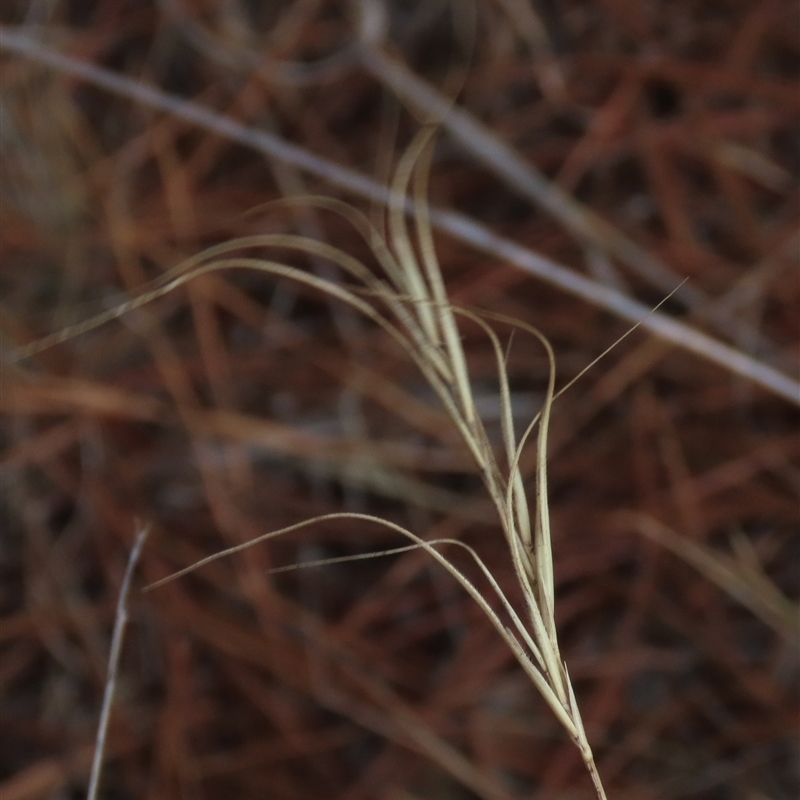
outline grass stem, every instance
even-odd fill
[[[128,561],[121,586],[117,605],[109,659],[108,671],[97,734],[86,800],[96,800],[102,768],[112,705],[116,688],[119,663],[128,617],[127,602],[134,571],[149,531],[149,526],[139,527]]]

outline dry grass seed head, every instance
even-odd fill
[[[212,562],[264,541],[326,520],[347,519],[378,523],[408,538],[448,570],[486,614],[581,753],[599,797],[604,795],[558,643],[555,629],[553,568],[547,488],[547,427],[555,395],[555,357],[547,338],[535,328],[496,314],[455,308],[449,302],[436,255],[427,208],[427,175],[431,159],[433,128],[429,126],[418,134],[401,159],[392,182],[388,215],[390,239],[387,243],[363,215],[343,203],[325,198],[312,198],[310,203],[342,213],[365,236],[385,277],[379,277],[357,259],[323,242],[286,234],[243,237],[210,248],[174,267],[134,298],[103,314],[20,348],[15,356],[20,359],[90,330],[161,297],[200,275],[231,269],[249,269],[292,280],[323,292],[355,309],[391,335],[410,356],[438,396],[475,459],[501,523],[527,607],[530,629],[523,621],[475,550],[456,540],[427,541],[401,526],[367,514],[339,513],[309,519],[209,556],[148,587],[152,589]],[[533,335],[545,347],[549,364],[549,378],[543,407],[516,443],[504,355],[498,338],[485,319],[508,323]],[[474,402],[456,314],[473,321],[487,334],[494,352],[501,400],[501,420],[507,471],[502,473]],[[354,283],[342,285],[275,261],[231,254],[254,248],[285,248],[324,258],[338,265]],[[436,548],[446,543],[466,550],[478,566],[512,622],[508,628],[474,584]],[[534,533],[519,464],[521,450],[538,421]],[[413,175],[416,241],[422,260],[421,269],[406,221],[406,198]]]

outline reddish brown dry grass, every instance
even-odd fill
[[[139,576],[150,582],[214,551],[313,515],[348,509],[383,515],[427,537],[458,537],[474,546],[513,595],[512,565],[466,454],[407,359],[373,326],[306,290],[258,276],[228,273],[204,277],[137,313],[4,370],[1,470],[3,496],[0,796],[5,800],[80,797],[86,786],[117,593],[138,518],[153,524]],[[145,596],[135,591],[101,798],[357,798],[589,798],[579,755],[470,599],[421,552],[270,576],[270,567],[402,544],[365,524],[325,524],[244,552]],[[724,555],[735,532],[748,536],[768,577],[790,598],[798,597],[798,409],[688,354],[636,333],[557,402],[552,423],[550,472],[559,631],[609,798],[791,799],[797,796],[798,640],[770,627],[696,570],[621,522],[618,511],[638,510]],[[497,3],[480,0],[477,44],[459,103],[559,185],[715,299],[742,332],[734,345],[796,376],[800,330],[798,272],[798,8],[789,0],[540,3],[554,56],[533,60]],[[3,62],[2,299],[4,351],[94,314],[206,245],[255,232],[284,231],[316,235],[362,258],[370,255],[349,227],[327,213],[280,209],[240,215],[286,193],[335,193],[329,186],[210,133],[4,53]],[[4,24],[38,24],[47,44],[282,135],[331,160],[375,176],[387,148],[400,150],[418,126],[401,110],[396,141],[380,134],[399,107],[357,64],[316,68],[303,85],[287,85],[243,55],[248,47],[282,61],[315,60],[347,49],[354,32],[342,2],[292,0],[248,17],[244,2],[100,2],[4,4]],[[518,271],[439,236],[438,253],[454,301],[512,315],[539,327],[555,346],[562,384],[625,331],[626,324]],[[462,209],[498,231],[582,272],[592,269],[651,305],[663,295],[596,253],[592,259],[569,231],[516,195],[442,135],[431,177],[431,203]],[[390,34],[396,54],[438,88],[461,58],[443,4],[393,3]],[[520,422],[538,410],[548,365],[538,345],[515,336],[507,362]],[[498,401],[489,346],[476,329],[464,328],[471,369],[490,420]],[[325,273],[329,266],[297,258],[292,263]]]

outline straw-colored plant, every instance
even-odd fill
[[[476,552],[464,543],[449,539],[427,541],[398,525],[366,514],[338,513],[307,520],[215,554],[152,585],[149,589],[259,542],[321,521],[344,518],[377,522],[410,539],[448,570],[480,607],[514,653],[517,660],[579,750],[599,799],[605,796],[565,663],[560,654],[554,615],[555,596],[547,490],[547,435],[551,409],[555,396],[555,356],[546,338],[537,329],[495,314],[458,308],[450,304],[436,257],[426,201],[433,128],[425,128],[402,156],[392,184],[388,215],[388,237],[384,237],[360,212],[335,199],[315,197],[303,201],[344,215],[366,239],[381,269],[378,275],[347,253],[322,242],[285,234],[248,236],[209,248],[157,279],[135,298],[114,309],[19,349],[19,358],[27,356],[86,331],[152,301],[200,275],[223,269],[249,269],[264,272],[318,289],[352,307],[392,336],[413,360],[439,398],[475,460],[500,522],[525,602],[524,609],[515,609]],[[519,440],[515,435],[504,356],[500,341],[486,320],[500,321],[532,334],[546,351],[551,369],[543,406]],[[503,453],[498,459],[476,408],[457,321],[460,316],[481,327],[490,341],[495,355],[502,408]],[[243,255],[241,251],[273,247],[294,250],[332,261],[347,275],[347,282],[334,283],[285,264]],[[505,622],[482,593],[439,549],[446,544],[467,551],[489,583],[507,617]],[[534,507],[530,508],[519,466],[521,451],[538,423]],[[416,250],[406,222],[408,188],[412,187]]]

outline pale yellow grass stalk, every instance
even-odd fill
[[[378,275],[344,252],[323,242],[282,234],[245,237],[213,247],[182,263],[152,283],[137,296],[113,310],[20,349],[16,356],[24,357],[90,329],[165,295],[201,274],[226,269],[251,269],[298,282],[342,301],[381,327],[408,353],[439,398],[475,460],[505,536],[514,568],[525,600],[525,609],[515,609],[476,552],[457,540],[426,541],[407,529],[369,515],[348,513],[328,515],[299,523],[215,554],[165,579],[170,580],[259,542],[322,521],[342,518],[378,523],[410,539],[448,570],[481,608],[513,652],[520,665],[580,751],[599,799],[605,796],[565,664],[560,653],[554,615],[555,598],[547,489],[547,435],[549,418],[555,394],[555,358],[548,341],[537,329],[497,315],[454,308],[449,301],[436,257],[425,197],[433,129],[425,129],[417,136],[401,160],[392,183],[389,208],[389,242],[385,241],[365,216],[337,201],[316,197],[312,202],[345,215],[366,238],[384,275]],[[551,367],[544,405],[519,442],[515,437],[503,350],[495,333],[481,317],[507,322],[533,335],[545,349]],[[456,316],[464,316],[482,328],[493,345],[502,405],[503,462],[498,461],[476,408]],[[284,264],[239,254],[244,250],[276,247],[301,251],[336,263],[351,282],[340,285]],[[474,584],[436,548],[445,545],[464,549],[477,564],[510,621],[508,626]],[[519,466],[521,450],[538,420],[535,506],[529,510]],[[407,193],[413,177],[416,248],[405,218]]]

